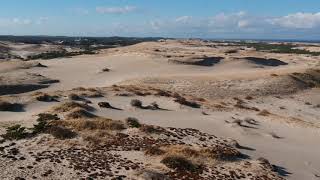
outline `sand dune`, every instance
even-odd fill
[[[49,128],[34,134],[28,134],[28,138],[16,141],[7,140],[1,144],[0,177],[12,179],[16,177],[54,179],[59,175],[63,179],[76,179],[90,177],[101,179],[116,177],[123,177],[135,179],[151,179],[155,177],[162,179],[182,179],[187,176],[194,179],[207,179],[228,177],[232,179],[306,179],[315,179],[320,175],[319,142],[320,84],[319,57],[313,56],[261,52],[243,47],[237,47],[195,40],[168,40],[159,42],[147,42],[125,47],[102,50],[99,54],[30,62],[10,61],[0,63],[0,101],[18,104],[24,108],[21,112],[11,111],[0,107],[0,134],[6,134],[6,128],[18,124],[30,129],[39,122],[39,117],[48,118]]]

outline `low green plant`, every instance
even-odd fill
[[[140,128],[141,126],[141,124],[140,124],[138,119],[130,117],[126,119],[126,122],[129,127],[134,128]]]
[[[6,129],[6,133],[2,135],[1,135],[4,139],[11,140],[19,140],[24,138],[27,137],[28,134],[25,127],[23,127],[20,125],[13,125],[15,126],[11,126]]]
[[[50,126],[48,123],[48,121],[55,120],[59,120],[59,118],[55,113],[54,115],[52,114],[42,113],[38,115],[38,119],[37,120],[38,124],[34,124],[33,128],[31,129],[33,134],[37,134],[42,133],[47,131]]]

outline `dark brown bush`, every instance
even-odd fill
[[[153,156],[157,156],[165,154],[165,151],[161,150],[158,146],[151,146],[153,147],[149,147],[145,150],[145,154],[148,155]]]
[[[34,98],[38,101],[46,102],[50,102],[57,101],[56,98],[58,97],[54,96],[51,96],[47,94],[40,94]]]
[[[142,108],[142,101],[141,101],[137,99],[133,99],[133,101],[132,99],[130,103],[131,105],[131,106],[139,108]]]
[[[70,139],[75,137],[76,135],[76,133],[65,127],[61,126],[51,126],[47,131],[47,132],[55,137],[55,138],[63,140],[64,139]]]
[[[138,119],[131,117],[130,117],[126,119],[126,122],[129,127],[134,128],[140,128],[141,126],[141,125]]]
[[[179,171],[187,171],[194,172],[200,170],[201,166],[197,165],[193,163],[189,160],[184,157],[178,156],[167,156],[160,162],[166,165],[169,168]]]

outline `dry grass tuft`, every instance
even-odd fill
[[[81,94],[81,96],[89,98],[97,98],[105,96],[103,94],[103,93],[97,90],[93,91],[88,91]]]
[[[272,114],[270,112],[266,110],[263,110],[256,115],[264,116],[268,116]]]
[[[42,113],[38,114],[38,120],[40,121],[44,121],[59,120],[60,119],[57,114],[51,114],[45,113]]]
[[[200,155],[199,151],[194,148],[188,146],[182,145],[171,145],[169,146],[163,147],[164,151],[168,154],[166,155],[176,155],[192,158],[192,157],[196,157],[200,156]]]
[[[71,90],[78,91],[86,91],[86,88],[82,87],[77,87],[79,88],[74,88]]]
[[[166,131],[165,130],[164,128],[151,125],[143,125],[140,127],[140,131],[150,134],[160,134]]]
[[[52,96],[45,93],[38,93],[40,94],[36,94],[34,98],[38,101],[46,102],[50,102],[57,101],[56,99],[59,97],[55,96]]]
[[[227,146],[215,146],[215,147],[203,149],[200,150],[200,154],[201,154],[205,155],[214,159],[223,160],[233,160],[241,156],[241,153],[235,149],[231,147]]]
[[[123,122],[110,119],[102,118],[96,118],[94,119],[89,120],[83,119],[78,119],[61,121],[57,122],[59,124],[68,127],[70,127],[78,131],[89,130],[122,130],[126,129],[126,128]]]
[[[246,100],[253,100],[254,98],[253,97],[248,95],[248,96],[245,97]]]
[[[74,93],[70,93],[68,96],[68,99],[78,101],[78,100],[82,100],[82,98],[78,95]]]
[[[177,97],[177,94],[174,101],[182,105],[188,106],[194,108],[199,108],[202,106],[196,102],[187,100],[187,99],[179,95]]]
[[[234,160],[240,157],[241,153],[234,148],[229,146],[223,146],[217,145],[213,147],[207,148],[197,148],[189,146],[183,145],[167,145],[169,146],[157,147],[151,147],[153,148],[146,149],[145,153],[148,155],[156,155],[175,156],[184,157],[194,161],[197,162],[202,162],[207,161],[210,159],[215,161],[218,160]]]
[[[93,109],[92,107],[86,104],[76,102],[72,101],[68,102],[66,102],[57,106],[53,108],[54,111],[59,112],[68,112],[72,110],[77,108],[81,108],[88,111],[92,111]]]
[[[83,140],[88,142],[93,145],[98,145],[109,140],[114,138],[113,135],[112,135],[108,132],[102,130],[98,130],[96,131],[82,134]]]
[[[145,154],[151,156],[157,156],[164,155],[166,152],[158,147],[159,146],[154,146],[150,147],[145,150]]]
[[[80,87],[72,89],[74,91],[78,91],[79,94],[76,94],[78,96],[90,98],[103,97],[103,92],[98,89],[94,88],[87,88],[87,89],[83,87]],[[74,94],[76,93],[72,93]]]
[[[63,140],[66,139],[70,139],[75,137],[76,135],[76,133],[65,127],[61,126],[50,126],[48,130],[47,129],[47,133],[48,133],[54,136],[55,138]]]
[[[260,111],[259,109],[255,107],[251,107],[246,104],[247,103],[242,100],[238,98],[234,98],[235,101],[236,99],[236,104],[233,106],[240,109],[252,110],[255,111]],[[250,99],[253,97],[248,97],[246,98]]]
[[[77,108],[74,109],[64,117],[66,117],[66,119],[73,119],[88,118],[93,118],[97,116],[89,112],[82,108],[77,107]]]

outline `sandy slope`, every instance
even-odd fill
[[[6,62],[0,64],[0,75],[13,74],[39,74],[50,79],[59,79],[60,83],[52,84],[47,88],[39,90],[49,92],[62,91],[61,102],[66,100],[67,90],[78,87],[106,87],[115,84],[133,84],[139,87],[150,86],[207,99],[201,109],[196,109],[179,105],[170,98],[151,96],[132,96],[124,97],[116,95],[117,91],[104,89],[105,97],[97,98],[88,98],[96,110],[93,114],[114,119],[124,119],[128,117],[135,117],[144,123],[167,127],[186,128],[194,128],[219,137],[236,139],[243,147],[239,150],[254,159],[264,157],[277,166],[278,172],[286,178],[298,180],[303,179],[318,179],[320,174],[320,160],[318,155],[320,147],[318,142],[320,125],[319,116],[320,92],[318,88],[310,88],[298,82],[290,76],[297,71],[302,73],[311,68],[318,68],[319,62],[319,57],[313,57],[278,54],[270,54],[246,50],[242,50],[236,54],[225,54],[229,47],[212,48],[198,42],[185,42],[171,41],[159,43],[145,43],[123,48],[107,50],[96,56],[82,56],[44,61],[40,63],[49,67],[39,68],[17,62]],[[21,123],[29,127],[35,122],[36,114],[49,110],[59,102],[44,103],[35,101],[29,93],[13,97],[5,96],[1,98],[26,104],[25,112],[0,112],[1,122],[0,127],[6,127],[10,124]],[[167,62],[172,59],[186,62],[190,59],[203,58],[203,54],[209,57],[224,57],[221,61],[211,66],[191,65]],[[155,101],[163,108],[170,111],[156,111],[142,110],[131,107],[129,102],[133,99],[141,99],[145,105]],[[269,66],[250,61],[245,57],[273,58],[289,64],[278,66]],[[98,108],[97,102],[107,101],[124,111]],[[13,84],[39,81],[31,76],[28,78],[14,78],[9,81]],[[244,101],[245,107],[256,107],[259,111],[236,107],[237,100],[233,98],[239,98]],[[265,116],[257,115],[264,109],[271,113]],[[247,124],[245,119],[254,119],[256,124]],[[109,68],[110,72],[101,72],[105,68]],[[248,100],[244,99],[248,95],[253,96]],[[237,118],[241,123],[233,123]],[[4,128],[0,128],[0,132],[4,132]],[[209,114],[204,116],[203,112]]]

